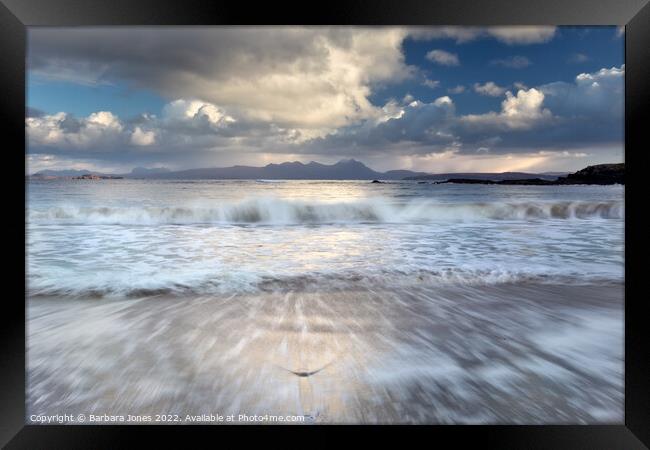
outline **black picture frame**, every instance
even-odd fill
[[[9,448],[115,448],[127,446],[134,437],[156,437],[168,441],[187,438],[187,433],[218,433],[219,438],[234,428],[175,426],[63,426],[25,425],[25,304],[18,299],[20,294],[25,300],[25,255],[24,188],[24,156],[18,150],[25,147],[25,70],[26,26],[122,25],[251,25],[270,24],[293,25],[332,24],[367,25],[626,25],[625,126],[626,191],[625,196],[626,268],[625,275],[625,424],[618,426],[419,426],[373,427],[372,435],[380,439],[389,431],[407,432],[410,438],[424,438],[432,444],[443,438],[500,448],[582,448],[632,449],[650,446],[650,342],[643,312],[647,297],[643,288],[643,258],[648,238],[643,213],[645,201],[642,197],[643,172],[648,169],[648,136],[644,119],[650,104],[650,4],[645,0],[483,0],[418,0],[330,1],[319,4],[305,2],[299,5],[268,3],[154,0],[0,0],[0,123],[5,125],[2,144],[4,158],[9,163],[3,174],[4,198],[13,202],[3,221],[5,241],[10,251],[5,256],[5,272],[9,287],[2,301],[1,348],[2,356],[0,414],[0,444]],[[235,431],[255,431],[246,435],[274,436],[279,430],[290,433],[296,445],[309,445],[307,439],[314,441],[313,433],[324,435],[319,444],[335,444],[327,436],[339,426],[296,427],[238,426]]]

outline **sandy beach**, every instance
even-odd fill
[[[327,292],[289,292],[183,298],[162,296],[128,300],[31,298],[28,307],[28,414],[172,414],[184,421],[189,414],[280,414],[304,416],[310,423],[548,423],[620,423],[623,419],[623,284],[591,285],[504,284],[493,286],[419,286],[408,289],[350,289]]]

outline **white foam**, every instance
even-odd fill
[[[85,207],[70,205],[62,205],[29,211],[29,220],[40,223],[109,224],[137,225],[176,224],[311,224],[334,223],[407,223],[447,221],[565,219],[622,219],[624,215],[624,206],[622,201],[610,201],[512,202],[474,203],[456,204],[442,203],[427,199],[414,199],[404,203],[398,203],[393,200],[378,197],[348,202],[327,202],[292,200],[273,198],[251,198],[236,202],[230,201],[209,205],[189,206]]]
[[[624,204],[620,190],[594,187],[558,189],[455,186],[422,186],[415,184],[372,184],[355,182],[294,182],[272,183],[240,182],[115,182],[109,183],[59,183],[30,185],[26,214],[28,287],[31,294],[56,295],[139,295],[147,292],[198,293],[344,288],[356,285],[373,286],[384,283],[396,286],[450,283],[466,285],[568,280],[572,283],[623,279],[624,247]]]

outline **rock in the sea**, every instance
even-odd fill
[[[373,179],[371,183],[380,183],[380,184],[384,182],[375,179],[374,181]]]
[[[625,163],[621,163],[619,164],[604,164],[589,166],[565,177],[558,178],[558,184],[624,184]]]
[[[564,177],[560,177],[555,180],[549,180],[540,178],[514,179],[503,180],[497,181],[486,179],[452,178],[434,184],[446,183],[469,184],[487,184],[510,185],[561,185],[594,184],[599,185],[624,184],[624,178],[625,166],[623,162],[619,164],[605,164],[590,166]]]

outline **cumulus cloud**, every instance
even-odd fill
[[[161,30],[153,28],[136,28],[117,32],[109,28],[34,29],[29,30],[28,68],[34,73],[52,78],[77,80],[81,77],[100,82],[119,79],[138,87],[153,89],[168,99],[185,98],[200,98],[217,105],[240,117],[297,129],[304,133],[322,134],[353,121],[371,117],[380,111],[368,100],[374,84],[399,82],[413,75],[413,70],[405,64],[401,45],[408,32],[403,28],[361,27],[264,27],[243,29],[236,27],[180,27]]]
[[[474,91],[482,95],[496,97],[503,95],[507,89],[503,87],[497,86],[494,82],[490,81],[483,84],[476,83],[473,85]]]
[[[26,125],[30,147],[51,147],[98,152],[120,150],[129,146],[145,147],[153,145],[160,137],[162,146],[169,148],[175,143],[181,144],[190,142],[194,145],[216,142],[199,138],[203,135],[210,135],[215,138],[228,139],[232,138],[231,126],[237,121],[215,105],[205,101],[177,99],[164,106],[162,117],[144,115],[125,122],[111,112],[101,111],[93,113],[86,117],[77,118],[70,114],[63,112],[52,114],[42,114],[37,117],[26,117]]]
[[[546,98],[546,104],[553,110],[564,116],[589,120],[593,123],[597,120],[609,125],[622,126],[620,121],[623,117],[624,109],[624,86],[625,64],[619,67],[603,68],[593,73],[582,73],[576,76],[573,83],[560,82],[550,83],[540,87]]]
[[[418,71],[406,63],[402,46],[405,39],[453,39],[460,43],[480,39],[495,39],[510,44],[528,44],[548,40],[555,34],[554,27],[431,27],[425,28],[395,27],[170,27],[163,30],[143,27],[117,31],[111,27],[81,28],[35,28],[29,30],[27,63],[30,74],[48,79],[90,85],[112,84],[119,80],[134,88],[151,89],[169,100],[199,98],[220,108],[243,123],[257,123],[276,127],[295,140],[307,140],[334,132],[337,128],[382,117],[382,110],[369,100],[376,86],[400,82],[412,77]],[[430,58],[438,64],[459,65],[458,55],[439,50],[431,53]],[[206,112],[201,114],[204,130],[218,126]],[[425,80],[425,86],[436,87],[435,80]]]
[[[576,76],[573,82],[555,82],[527,89],[520,89],[516,96],[507,93],[501,111],[478,115],[470,115],[460,118],[461,129],[457,132],[463,135],[465,143],[474,142],[491,135],[498,136],[501,140],[491,149],[502,152],[512,148],[520,150],[534,148],[554,151],[572,149],[586,149],[586,154],[615,148],[622,152],[624,123],[624,73],[625,69],[624,65],[620,67],[604,68],[592,73],[583,73]]]
[[[532,88],[528,90],[519,90],[515,96],[509,91],[506,92],[506,98],[501,105],[501,110],[499,113],[493,112],[477,115],[473,114],[467,115],[461,118],[464,123],[471,126],[494,128],[503,130],[514,129],[529,129],[542,122],[548,121],[552,116],[551,111],[543,107],[544,95],[541,91]]]
[[[573,83],[555,83],[529,88],[521,84],[516,94],[507,90],[499,111],[492,111],[482,114],[457,114],[453,100],[445,95],[430,103],[413,100],[402,106],[394,105],[392,117],[384,122],[345,127],[333,134],[307,143],[306,150],[311,153],[341,152],[354,147],[356,154],[371,156],[381,154],[403,157],[407,156],[451,153],[460,154],[502,155],[513,153],[535,155],[528,161],[539,161],[566,157],[565,151],[574,156],[607,159],[598,155],[616,148],[622,149],[622,119],[623,87],[622,83],[624,66],[578,75]]]
[[[39,146],[51,146],[81,148],[88,148],[110,144],[120,137],[123,130],[123,126],[118,117],[107,111],[100,111],[91,114],[85,118],[78,120],[64,112],[60,112],[52,115],[43,115],[39,117],[26,117],[26,126],[30,145]]]
[[[282,159],[279,155],[309,155],[323,161],[354,154],[387,161],[391,158],[424,158],[458,162],[462,155],[528,154],[546,158],[564,151],[574,154],[592,154],[582,147],[604,143],[611,149],[622,142],[623,66],[578,75],[574,80],[531,87],[515,82],[512,93],[493,82],[447,88],[447,94],[459,94],[471,88],[483,95],[506,96],[498,110],[480,114],[467,114],[467,98],[459,99],[458,112],[453,99],[445,95],[428,102],[432,91],[425,92],[426,102],[409,95],[401,100],[378,102],[381,87],[410,80],[435,90],[441,82],[423,76],[423,72],[406,64],[403,46],[405,39],[452,39],[461,44],[478,39],[494,39],[506,45],[529,45],[548,41],[556,35],[555,27],[438,27],[422,29],[391,27],[271,27],[257,28],[213,27],[203,28],[130,29],[117,33],[111,28],[29,29],[28,68],[36,76],[88,85],[110,84],[117,81],[131,88],[153,90],[168,102],[158,116],[122,117],[102,110],[81,118],[65,112],[53,114],[28,110],[26,121],[31,156],[49,155],[65,162],[64,157],[101,158],[115,165],[120,157],[159,163],[158,155],[193,161],[193,165]],[[458,55],[435,48],[426,57],[438,65],[461,65]],[[491,63],[519,69],[531,62],[524,57],[515,56]]]
[[[175,133],[192,135],[201,134],[225,134],[224,132],[238,121],[221,108],[214,104],[200,100],[193,100],[177,99],[164,106],[162,112],[162,124],[157,124],[169,129]]]
[[[401,158],[409,155],[454,154],[492,155],[546,151],[555,155],[560,151],[591,154],[598,148],[614,148],[622,145],[624,65],[577,75],[572,83],[558,82],[506,93],[499,110],[480,114],[458,114],[452,98],[443,95],[428,103],[408,96],[401,101],[390,101],[378,109],[378,113],[364,120],[340,127],[324,136],[308,137],[300,136],[295,129],[259,124],[233,115],[220,106],[201,100],[176,99],[165,105],[161,117],[147,115],[126,121],[107,111],[100,111],[81,118],[62,113],[25,118],[30,149],[33,154],[84,155],[95,158],[102,152],[107,160],[127,152],[134,158],[153,158],[152,154],[164,154],[179,158],[192,154],[193,161],[214,161],[217,156],[241,163],[250,151],[258,155],[262,148],[267,155],[321,155],[325,159],[349,155],[351,151],[359,157],[376,158]]]
[[[216,161],[227,161],[238,164],[259,159],[268,148],[270,152],[295,151],[297,145],[309,139],[296,130],[234,117],[220,107],[209,102],[193,99],[176,99],[165,105],[160,116],[145,114],[135,117],[122,119],[107,111],[100,111],[84,117],[76,117],[68,113],[43,114],[38,117],[26,117],[29,156],[50,155],[60,161],[71,161],[73,157],[80,161],[93,160],[96,171],[106,167],[124,167],[124,161],[130,161],[132,165],[164,164],[179,167],[214,165]],[[386,105],[378,116],[368,123],[374,123],[384,117],[391,117],[397,106]],[[39,166],[46,167],[47,161],[38,159]]]
[[[339,127],[380,115],[382,111],[369,100],[375,86],[399,82],[414,76],[416,70],[405,62],[402,46],[405,38],[424,39],[450,38],[462,43],[478,39],[490,38],[514,45],[547,41],[555,34],[555,27],[431,27],[425,28],[397,27],[168,27],[163,30],[145,27],[116,30],[110,27],[80,28],[34,28],[29,30],[27,64],[31,74],[53,80],[66,81],[87,85],[111,84],[117,81],[125,82],[136,88],[152,89],[169,100],[200,98],[224,108],[230,115],[291,129],[305,138],[325,135]],[[446,52],[431,54],[437,63],[459,65],[458,56]]]
[[[457,66],[461,64],[457,55],[440,49],[430,50],[426,55],[427,59],[440,65],[449,66]]]
[[[133,131],[131,135],[131,139],[130,140],[133,145],[142,146],[147,146],[151,145],[155,143],[155,133],[152,131],[144,131],[138,126],[136,126]]]
[[[496,59],[491,61],[491,65],[495,65],[504,67],[509,68],[520,69],[525,68],[531,65],[532,63],[527,57],[523,56],[516,55],[508,58],[502,59]]]
[[[171,120],[187,121],[198,120],[204,120],[217,126],[222,126],[229,123],[235,122],[235,119],[228,115],[221,109],[217,106],[213,104],[199,100],[193,100],[177,99],[164,106],[163,111],[165,117]]]

